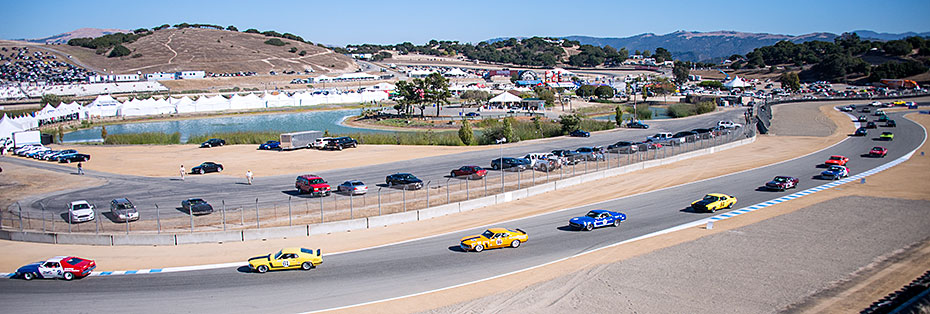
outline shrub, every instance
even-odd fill
[[[641,107],[636,109],[635,113],[638,120],[648,120],[652,118],[652,111],[647,107]]]
[[[302,50],[298,53],[299,55],[300,56],[304,56],[308,53],[304,50]]]
[[[677,104],[673,104],[669,106],[667,111],[669,116],[676,118],[680,118],[690,116],[696,114],[696,107],[694,104],[678,103]]]
[[[176,132],[170,134],[157,132],[146,132],[144,133],[109,134],[108,134],[104,140],[104,144],[178,144],[180,141],[180,133]]]
[[[295,47],[291,47],[288,51],[291,53],[296,53],[298,49]]]
[[[696,105],[696,114],[702,114],[711,112],[715,111],[717,106],[716,105],[713,101],[704,101],[697,104]]]
[[[111,51],[108,56],[108,58],[119,57],[126,56],[131,54],[131,51],[127,48],[126,47],[121,45],[122,44],[117,44]]]
[[[567,134],[571,132],[575,131],[579,129],[582,118],[579,114],[571,114],[569,115],[560,115],[559,117],[561,126],[561,130],[563,134]]]
[[[468,120],[463,118],[462,125],[459,130],[458,135],[464,145],[475,145],[475,140],[474,133],[472,129]]]
[[[267,40],[263,43],[270,45],[277,46],[283,46],[287,44],[287,43],[277,38],[272,38]]]

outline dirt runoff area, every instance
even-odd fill
[[[68,145],[49,145],[53,149],[74,149],[92,156],[91,160],[83,164],[84,169],[119,174],[158,177],[178,177],[181,164],[188,172],[193,167],[207,161],[217,162],[225,166],[222,175],[241,177],[250,169],[256,177],[290,174],[302,171],[320,171],[385,163],[487,149],[489,147],[465,146],[435,146],[361,145],[357,148],[348,149],[341,151],[327,151],[311,149],[303,149],[291,151],[279,151],[257,150],[258,145],[231,145],[209,148],[201,148],[197,145],[134,145],[104,146]]]

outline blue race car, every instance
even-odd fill
[[[821,173],[820,177],[823,179],[833,180],[837,180],[849,176],[849,171],[847,167],[838,165],[834,165],[829,168]]]
[[[280,142],[278,141],[268,141],[265,143],[260,145],[258,149],[261,150],[275,150],[280,149]]]
[[[597,227],[610,226],[618,227],[620,223],[626,220],[626,215],[622,213],[605,210],[591,210],[584,216],[572,218],[569,222],[570,227],[577,229],[582,229],[588,231],[590,231]]]

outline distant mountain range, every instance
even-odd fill
[[[35,39],[24,39],[22,40],[35,43],[58,44],[66,44],[70,39],[87,37],[92,38],[100,37],[101,36],[116,33],[129,33],[132,31],[119,29],[109,29],[87,28],[83,28],[72,31],[48,37]]]
[[[583,44],[602,46],[608,45],[615,48],[626,48],[631,54],[638,50],[643,51],[647,50],[654,52],[657,47],[662,47],[669,50],[676,59],[691,61],[718,61],[735,54],[743,55],[756,48],[775,44],[779,41],[786,40],[798,43],[817,40],[824,41],[831,41],[839,35],[831,33],[813,33],[795,36],[791,35],[760,33],[751,33],[731,31],[701,32],[678,31],[672,33],[661,35],[649,33],[620,38],[608,38],[584,36],[568,36],[560,38],[577,41]],[[892,40],[915,36],[930,37],[930,32],[918,33],[911,32],[899,34],[880,33],[864,30],[857,30],[856,33],[864,40]],[[488,40],[490,43],[510,39],[502,37]]]

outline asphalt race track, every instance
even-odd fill
[[[383,185],[386,175],[401,172],[411,172],[425,182],[432,181],[432,186],[445,183],[450,171],[465,165],[476,165],[490,168],[490,160],[499,158],[500,150],[495,149],[409,160],[383,164],[327,171],[315,171],[311,169],[295,169],[294,174],[268,177],[257,174],[253,185],[244,185],[244,174],[235,174],[231,177],[212,174],[202,175],[187,175],[184,182],[173,178],[156,178],[120,175],[87,171],[88,175],[105,178],[108,182],[100,186],[42,196],[38,199],[30,199],[22,205],[24,211],[30,211],[29,217],[42,217],[42,205],[57,218],[67,211],[67,203],[77,200],[87,200],[102,211],[107,211],[110,200],[123,197],[130,199],[138,208],[144,221],[156,216],[154,205],[158,204],[161,209],[159,214],[163,218],[187,216],[185,212],[174,210],[182,200],[195,197],[205,199],[216,207],[223,199],[228,204],[254,204],[256,197],[262,202],[286,202],[289,196],[299,199],[309,198],[309,195],[297,195],[294,185],[296,176],[311,173],[319,175],[328,181],[335,191],[335,186],[349,179],[363,180],[369,187],[369,194],[376,193],[379,184]],[[674,132],[716,126],[717,121],[728,120],[743,124],[745,110],[739,109],[682,119],[648,121],[650,129],[626,129],[594,133],[589,138],[563,137],[537,141],[530,145],[504,146],[503,156],[521,157],[528,153],[547,152],[557,149],[574,149],[585,146],[600,145],[606,146],[622,140],[633,141],[643,141],[646,137],[659,132]],[[45,169],[69,173],[74,172],[74,167],[39,161],[10,158],[6,161]],[[305,151],[298,150],[289,152],[260,151],[255,153],[299,155]],[[488,181],[495,177],[499,179],[497,171],[491,171]],[[338,158],[340,151],[332,151],[332,158]],[[189,170],[193,165],[186,165]]]
[[[83,310],[102,313],[149,312],[225,312],[232,308],[237,312],[289,312],[318,310],[407,295],[469,282],[534,266],[713,215],[708,213],[694,213],[687,209],[690,202],[710,192],[728,193],[739,198],[738,208],[774,199],[794,192],[770,192],[756,189],[778,174],[800,177],[799,191],[828,182],[815,177],[824,169],[817,167],[832,154],[847,155],[852,175],[898,158],[916,148],[927,136],[919,125],[896,113],[891,115],[898,123],[895,141],[881,142],[874,140],[884,127],[871,131],[868,137],[851,137],[824,151],[790,161],[684,185],[510,222],[500,226],[523,229],[528,232],[530,240],[517,249],[508,248],[474,253],[461,252],[457,247],[460,237],[481,232],[484,228],[464,231],[399,244],[328,256],[324,247],[324,264],[311,271],[288,271],[257,274],[231,268],[188,272],[110,277],[91,277],[70,282],[55,280],[0,280],[0,304],[10,311],[38,313]],[[595,208],[603,208],[625,212],[629,219],[618,228],[607,227],[588,232],[567,230],[567,220]],[[890,153],[884,159],[859,156],[878,144],[887,147]],[[40,301],[51,294],[56,296],[56,302]],[[592,137],[591,141],[604,143],[607,139]],[[656,128],[642,133],[655,133]],[[314,248],[311,242],[305,247]]]

